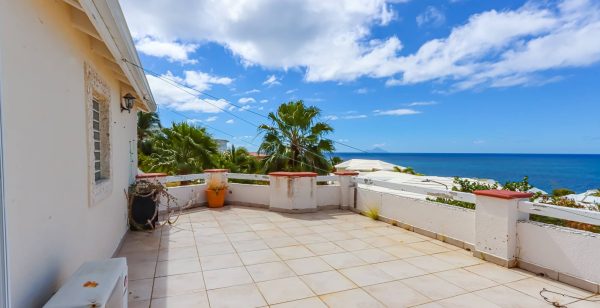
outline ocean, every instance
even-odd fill
[[[578,193],[591,189],[600,189],[600,155],[594,154],[587,155],[571,154],[453,154],[431,153],[336,153],[335,155],[347,160],[355,158],[360,159],[376,159],[407,167],[411,167],[417,172],[428,175],[443,176],[453,176],[492,179],[502,183],[506,181],[519,181],[525,176],[529,176],[529,181],[532,185],[549,193],[555,188],[568,188]]]

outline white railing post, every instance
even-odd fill
[[[482,190],[473,192],[476,196],[475,249],[473,255],[482,259],[507,267],[515,267],[517,255],[517,221],[521,219],[527,219],[527,214],[518,211],[518,203],[532,196],[532,194],[528,193],[499,190]]]
[[[355,204],[355,195],[356,183],[354,179],[359,173],[352,171],[341,171],[339,172],[334,172],[334,174],[338,176],[338,180],[340,187],[340,208],[345,209],[354,208]]]
[[[270,179],[269,189],[270,193],[270,198],[269,207],[271,210],[285,212],[313,212],[317,210],[317,191],[316,180],[317,174],[312,172],[274,172],[269,173]]]
[[[136,181],[142,181],[142,180],[150,182],[155,181],[159,183],[164,185],[166,184],[167,174],[165,173],[144,173],[136,175]]]
[[[226,169],[206,169],[204,171],[207,176],[206,177],[206,181],[207,185],[222,185],[226,186],[228,182],[228,178],[227,176],[228,170]]]

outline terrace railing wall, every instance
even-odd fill
[[[529,220],[529,215],[534,214],[600,226],[600,212],[529,202],[530,194],[497,190],[477,191],[469,193],[375,180],[352,172],[341,172],[325,176],[304,172],[277,172],[266,175],[229,173],[225,170],[208,170],[202,174],[161,177],[157,180],[167,183],[170,193],[176,197],[178,207],[201,206],[206,205],[205,190],[212,177],[224,177],[228,183],[227,204],[251,206],[291,213],[317,211],[323,209],[346,209],[361,213],[371,210],[378,212],[378,219],[389,223],[471,251],[475,256],[506,267],[519,267],[594,292],[600,292],[600,267],[597,260],[600,255],[600,234],[547,224]],[[435,198],[443,198],[475,204],[473,209],[435,202]]]

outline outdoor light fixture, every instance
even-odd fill
[[[135,101],[135,97],[132,94],[128,93],[123,96],[123,101],[121,104],[121,111],[122,113],[125,109],[126,110],[130,113],[130,112],[133,107]]]

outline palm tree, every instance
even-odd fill
[[[153,152],[147,159],[146,163],[150,172],[165,172],[169,174],[183,174],[198,173],[207,168],[215,167],[214,156],[217,152],[217,145],[211,135],[206,132],[205,128],[196,127],[185,122],[181,123],[173,123],[172,128],[164,128],[152,138],[153,144]]]
[[[218,160],[217,167],[227,169],[231,172],[236,173],[243,173],[250,174],[255,173],[259,171],[259,161],[248,152],[246,148],[242,147],[237,148],[232,145],[232,147],[219,155]]]
[[[138,146],[139,152],[143,155],[150,155],[152,152],[152,143],[149,139],[157,132],[162,128],[158,114],[155,112],[146,112],[138,112],[137,132],[138,142]]]
[[[268,118],[272,121],[271,125],[263,124],[259,126],[259,133],[264,133],[263,140],[258,151],[267,155],[263,162],[266,171],[311,171],[319,173],[327,173],[331,168],[331,162],[325,157],[325,153],[330,153],[334,151],[333,141],[324,137],[324,136],[334,131],[331,126],[323,122],[319,122],[320,110],[314,106],[305,106],[302,100],[281,104],[276,113],[270,112]]]

